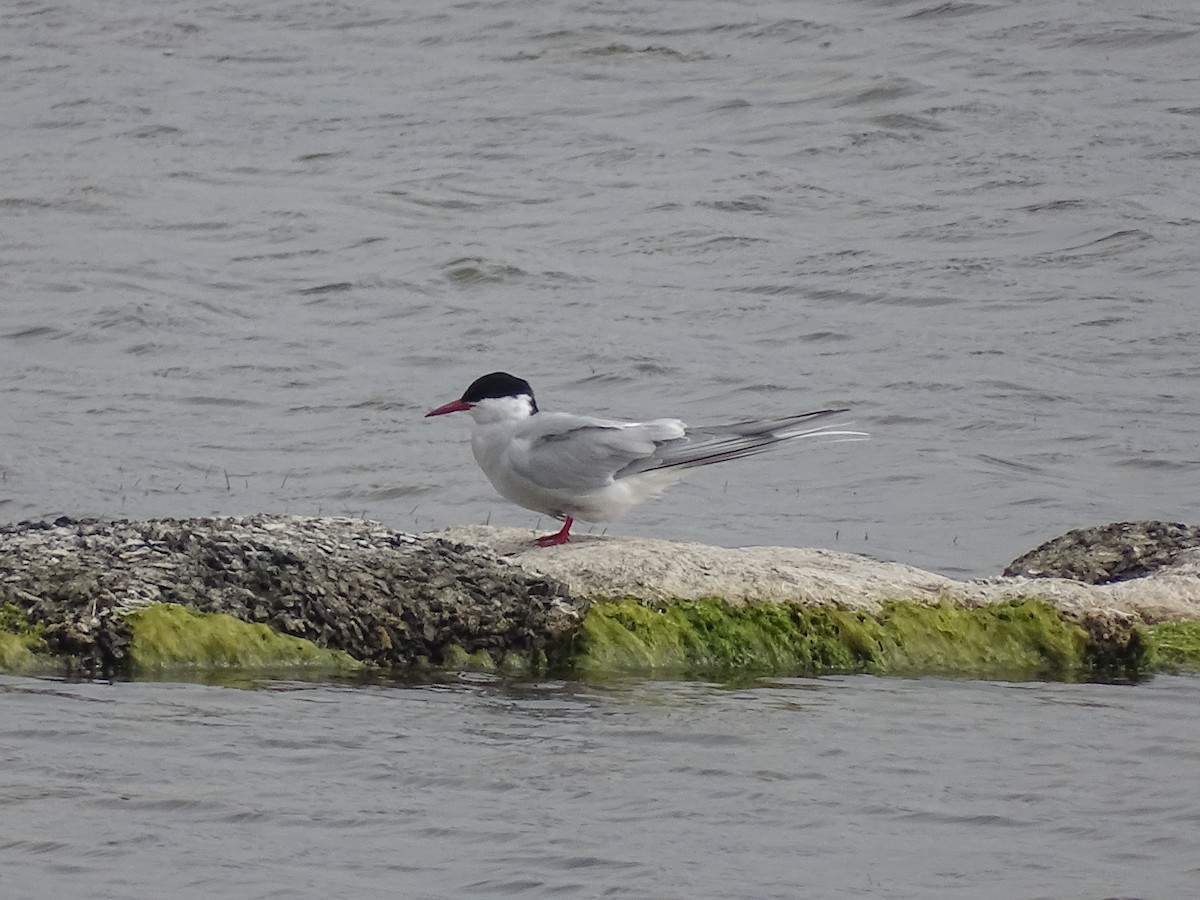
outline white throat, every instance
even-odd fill
[[[533,413],[533,401],[529,395],[522,395],[499,398],[486,398],[473,404],[468,412],[477,426],[484,426],[502,423],[516,423],[529,418]]]

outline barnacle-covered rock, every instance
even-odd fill
[[[1156,521],[1132,521],[1072,530],[1039,546],[1010,563],[1004,571],[1004,576],[1055,577],[1095,584],[1107,584],[1141,577],[1178,562],[1183,551],[1200,547],[1200,527]]]
[[[129,612],[157,603],[175,603],[200,613],[225,613],[382,666],[407,666],[422,660],[438,665],[446,653],[486,651],[500,661],[507,653],[552,653],[568,641],[581,622],[587,606],[558,582],[511,565],[484,548],[466,546],[436,536],[404,534],[361,519],[260,516],[108,522],[64,519],[0,526],[0,604],[13,606],[44,627],[43,638],[50,651],[71,657],[83,673],[110,673],[125,670],[130,636]]]

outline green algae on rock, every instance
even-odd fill
[[[1145,637],[1149,646],[1152,666],[1156,671],[1187,672],[1200,672],[1200,622],[1188,621],[1184,622],[1163,622],[1145,627]]]
[[[449,645],[444,651],[439,662],[425,661],[423,667],[440,672],[469,672],[515,678],[539,676],[565,668],[562,651],[556,654],[557,662],[552,662],[546,651],[510,650],[498,653],[482,649],[469,653],[459,645]]]
[[[125,617],[131,628],[129,656],[135,671],[158,671],[182,668],[212,668],[232,667],[244,669],[264,668],[275,670],[291,667],[327,670],[334,674],[362,668],[362,664],[344,652],[319,648],[310,641],[277,632],[265,625],[245,622],[226,614],[198,613],[175,604],[156,604],[130,613]]]
[[[199,669],[303,672],[309,676],[362,663],[400,671],[475,671],[520,678],[550,672],[596,678],[622,673],[734,677],[845,672],[948,675],[961,677],[1141,679],[1157,670],[1200,669],[1199,613],[1200,556],[1174,541],[1170,568],[1100,587],[1059,579],[996,579],[966,583],[907,567],[829,551],[788,548],[727,549],[630,539],[584,539],[555,553],[523,551],[529,535],[476,529],[453,540],[437,535],[407,535],[364,520],[263,517],[104,522],[68,519],[0,526],[0,668],[109,677]],[[491,548],[497,541],[513,543],[502,558]],[[640,598],[599,603],[588,615],[594,597]],[[1135,555],[1143,564],[1152,558],[1142,541]]]
[[[58,667],[57,661],[45,655],[47,647],[42,634],[44,628],[38,623],[32,622],[24,611],[12,604],[1,604],[0,609],[0,672],[19,674],[31,674],[44,671],[50,671]]]
[[[1005,678],[1076,677],[1088,670],[1087,635],[1082,628],[1064,620],[1052,605],[1035,599],[973,608],[897,601],[885,604],[878,614],[832,607],[771,603],[732,606],[717,598],[647,606],[632,600],[594,603],[576,639],[570,667],[580,674],[594,676],[624,673],[688,675],[729,673],[811,675],[828,673],[923,674]]]

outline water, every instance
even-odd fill
[[[1200,874],[1200,729],[1195,714],[1200,680],[1163,677],[1141,686],[1002,684],[851,677],[767,683],[742,689],[664,682],[609,685],[456,683],[358,688],[280,684],[253,691],[184,684],[67,684],[0,678],[0,759],[5,773],[0,851],[6,897],[405,897],[850,897],[976,900],[980,898],[1191,898]]]
[[[1138,517],[1200,522],[1199,241],[1200,12],[1194,3],[973,2],[483,2],[454,4],[8,0],[0,6],[0,518],[278,513],[365,515],[409,530],[478,521],[549,527],[497,499],[470,459],[463,422],[420,418],[486,371],[504,367],[533,381],[542,407],[712,422],[846,403],[874,441],[765,456],[707,471],[612,529],[716,544],[818,544],[963,575],[988,574],[1043,539],[1081,525]],[[862,679],[772,683],[736,692],[703,685],[274,686],[257,691],[170,684],[73,685],[5,678],[0,703],[5,819],[0,852],[5,897],[583,896],[1024,898],[1193,897],[1198,880],[1197,680],[1162,678],[1141,687],[976,684]]]
[[[478,521],[546,528],[551,524],[499,500],[471,462],[463,422],[420,418],[484,372],[505,367],[533,381],[543,406],[633,417],[674,414],[699,424],[846,403],[874,443],[791,452],[710,470],[610,530],[726,544],[830,545],[963,575],[993,574],[1012,557],[1071,527],[1136,517],[1200,521],[1200,336],[1197,331],[1200,11],[1184,0],[1123,8],[1066,0],[1017,3],[839,2],[389,3],[6,2],[0,10],[0,289],[0,349],[7,374],[0,412],[0,517],[242,514],[256,511],[365,515],[409,530]]]

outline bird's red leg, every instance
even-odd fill
[[[541,547],[546,547],[555,546],[567,543],[570,541],[569,531],[573,523],[573,517],[567,516],[563,526],[557,533],[540,537],[536,541],[537,545]]]

